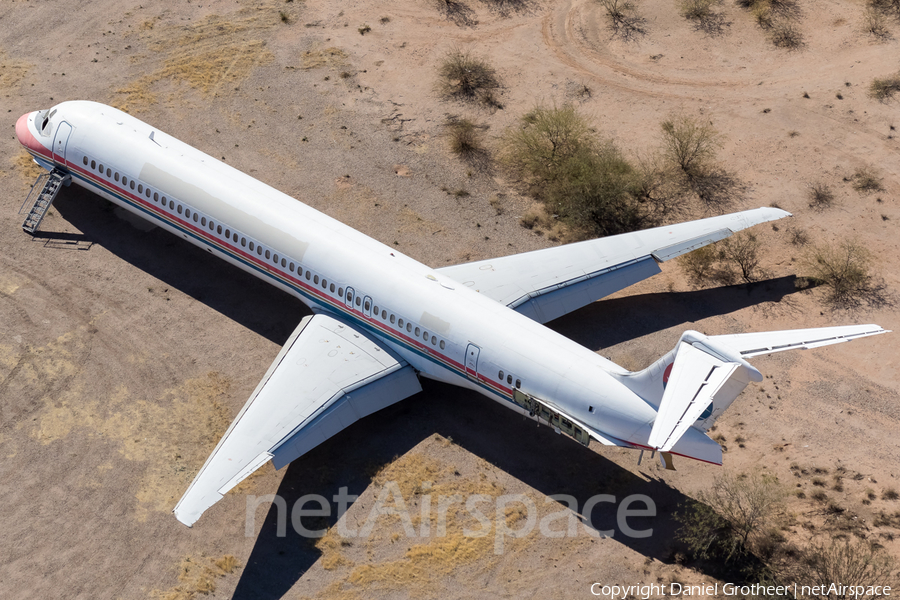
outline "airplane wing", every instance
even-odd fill
[[[650,229],[504,257],[440,268],[439,272],[541,323],[547,322],[660,272],[658,264],[730,236],[734,233],[754,225],[791,216],[786,211],[766,207],[716,217]]]
[[[303,319],[286,343],[249,399],[174,509],[177,519],[189,527],[211,506],[250,474],[270,460],[278,469],[305,453],[359,419],[420,391],[421,387],[412,367],[349,326],[328,315],[318,314]]]
[[[868,324],[866,325],[844,326],[822,328],[764,332],[711,336],[714,339],[734,349],[746,358],[795,349],[807,349],[849,341],[858,338],[890,332],[877,325]]]

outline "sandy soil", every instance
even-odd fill
[[[306,310],[300,303],[74,187],[63,191],[35,239],[21,232],[17,210],[34,178],[13,135],[17,116],[70,98],[109,102],[388,244],[435,266],[546,247],[552,242],[517,223],[532,203],[498,173],[474,170],[450,154],[443,131],[448,116],[469,116],[496,136],[537,103],[574,103],[631,156],[658,145],[659,121],[676,111],[708,118],[723,135],[721,162],[750,186],[749,198],[734,209],[775,204],[794,213],[793,222],[763,229],[769,280],[752,287],[693,289],[677,264],[667,264],[661,275],[550,324],[553,328],[631,368],[642,367],[672,347],[685,328],[717,333],[869,322],[900,330],[896,308],[837,314],[822,307],[822,290],[796,291],[803,249],[789,243],[788,228],[804,229],[813,240],[859,239],[880,258],[879,271],[893,291],[900,290],[897,268],[900,179],[897,104],[881,104],[866,96],[871,79],[897,71],[898,41],[875,41],[861,30],[861,2],[803,1],[797,23],[806,44],[795,52],[774,48],[748,13],[730,2],[716,7],[725,25],[720,36],[696,31],[671,0],[641,0],[649,34],[631,43],[611,39],[600,4],[584,0],[508,4],[505,11],[474,0],[451,20],[431,2],[225,2],[186,2],[165,9],[128,0],[73,3],[11,0],[0,5],[0,89],[8,130],[0,142],[3,246],[0,269],[0,532],[0,594],[5,598],[191,598],[204,588],[212,598],[387,597],[590,597],[589,584],[708,580],[707,576],[675,564],[672,514],[687,497],[707,485],[717,468],[684,460],[672,474],[626,451],[580,446],[468,392],[426,382],[424,392],[361,422],[279,473],[269,467],[211,509],[192,530],[177,523],[169,511]],[[827,494],[863,522],[861,533],[900,556],[895,529],[872,525],[875,514],[899,508],[880,493],[897,487],[900,383],[894,334],[812,352],[777,355],[755,360],[768,379],[747,389],[720,421],[728,474],[761,468],[810,493],[812,469],[847,470],[843,490]],[[276,511],[263,509],[245,535],[247,496],[280,493],[291,505],[304,494],[334,495],[342,486],[360,497],[345,517],[349,524],[361,524],[390,480],[409,498],[427,480],[443,493],[525,494],[546,514],[559,508],[545,497],[569,493],[582,504],[594,494],[647,494],[658,506],[651,539],[579,535],[555,540],[535,535],[510,540],[500,556],[491,543],[461,539],[456,521],[447,538],[406,539],[399,521],[384,516],[369,539],[340,539],[335,528],[317,545],[292,533],[278,538]],[[436,65],[455,46],[488,58],[502,79],[501,111],[444,101],[435,93]],[[819,504],[795,499],[792,540],[830,534]],[[845,178],[866,165],[880,173],[885,191],[859,195]],[[819,180],[836,190],[836,206],[823,212],[808,208],[807,188]],[[614,524],[613,513],[599,511],[595,526]],[[234,570],[220,559],[230,554],[242,564]],[[864,506],[867,488],[879,497]]]

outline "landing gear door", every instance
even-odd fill
[[[478,359],[480,352],[480,348],[474,344],[470,343],[467,347],[466,352],[465,367],[467,376],[474,380],[477,380],[477,369]]]
[[[65,160],[67,144],[72,128],[67,122],[63,121],[57,126],[53,148],[53,156],[55,161],[61,165],[66,166]]]

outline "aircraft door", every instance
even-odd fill
[[[67,143],[72,129],[71,125],[64,121],[61,121],[57,127],[53,147],[53,156],[55,161],[65,166],[65,156]]]
[[[467,345],[466,353],[465,366],[466,374],[472,379],[477,380],[477,365],[480,352],[480,348],[476,345],[471,343]]]
[[[351,287],[347,287],[345,295],[345,301],[348,307],[352,308],[353,302],[355,295],[355,290]]]
[[[363,310],[364,314],[368,317],[372,317],[372,299],[368,296],[364,296],[363,301]]]

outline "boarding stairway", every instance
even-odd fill
[[[69,185],[71,179],[70,175],[54,168],[51,172],[41,174],[36,181],[19,211],[20,215],[35,195],[36,190],[40,190],[30,207],[22,227],[25,232],[33,235],[37,230],[55,198],[63,185]]]

